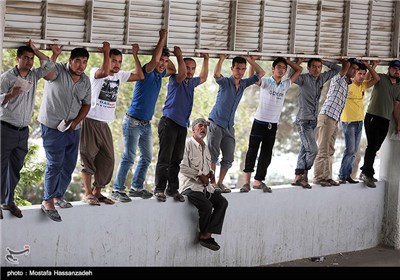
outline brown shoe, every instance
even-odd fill
[[[323,187],[331,187],[332,186],[328,180],[322,180],[318,181],[318,183],[319,184]]]
[[[338,186],[341,184],[336,181],[332,179],[327,179],[326,181],[330,183],[331,186]]]
[[[15,205],[3,205],[3,210],[9,210],[11,214],[15,216],[15,217],[22,218],[23,216],[21,210]]]

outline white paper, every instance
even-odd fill
[[[18,76],[16,81],[14,85],[14,87],[21,87],[21,91],[25,92],[29,92],[31,89],[33,85],[33,83]]]
[[[70,128],[72,122],[68,123],[70,124],[68,125],[67,126],[65,120],[62,120],[58,126],[57,129],[62,132],[64,132],[69,129],[69,126]]]

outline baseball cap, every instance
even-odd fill
[[[202,118],[198,118],[194,120],[192,124],[192,128],[194,128],[196,125],[201,123],[202,124],[206,126],[209,126],[209,122],[206,119]]]
[[[393,60],[389,63],[389,67],[395,67],[400,68],[400,60]]]

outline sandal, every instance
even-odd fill
[[[42,211],[52,220],[57,222],[61,222],[62,220],[57,210],[55,209],[46,209],[44,205],[42,203],[41,207]]]
[[[294,181],[296,182],[291,183],[291,185],[296,186],[300,186],[306,189],[311,189],[312,187],[304,178],[303,176],[301,179]]]
[[[174,195],[174,199],[179,202],[185,202],[185,199],[183,195],[179,193],[177,193]]]
[[[83,200],[85,202],[89,204],[89,205],[100,206],[100,204],[99,200],[95,197],[84,197]]]
[[[262,186],[263,193],[264,192],[272,193],[272,188],[268,186],[264,183],[263,183],[259,186]]]
[[[69,208],[73,207],[72,204],[64,199],[60,199],[60,200],[54,203],[55,205],[60,207],[61,208]]]
[[[250,191],[251,189],[250,185],[248,183],[244,184],[240,189],[240,192],[245,192],[246,193]]]
[[[100,202],[111,205],[115,203],[113,200],[104,196],[101,196],[97,198],[99,202]]]
[[[216,186],[219,187],[222,193],[230,193],[231,191],[231,189],[227,187],[223,184],[219,185]]]
[[[154,194],[158,201],[161,202],[165,202],[166,200],[166,195],[162,192],[155,192],[155,194]]]

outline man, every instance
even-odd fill
[[[255,84],[260,85],[260,101],[254,119],[249,139],[248,150],[246,154],[244,171],[245,173],[245,184],[241,187],[240,192],[249,192],[251,189],[250,185],[251,175],[254,170],[255,163],[258,156],[257,170],[254,178],[253,189],[261,189],[265,192],[272,192],[272,189],[263,182],[266,176],[268,167],[271,162],[273,146],[274,146],[279,120],[282,110],[286,93],[289,89],[291,85],[298,77],[302,71],[302,67],[295,63],[278,56],[272,63],[272,77],[264,78]],[[287,70],[287,65],[291,66],[296,71],[289,79],[282,80]],[[249,76],[253,74],[252,66],[250,66]],[[260,145],[261,143],[261,149],[259,154]]]
[[[212,110],[209,115],[210,125],[210,132],[208,137],[208,144],[211,154],[212,170],[215,172],[220,152],[222,152],[222,156],[220,172],[216,187],[221,191],[228,194],[231,190],[222,183],[228,170],[232,165],[234,159],[235,141],[234,119],[236,111],[245,89],[261,79],[265,73],[261,67],[249,56],[233,58],[232,62],[231,71],[232,75],[229,77],[224,77],[221,73],[222,64],[228,55],[224,54],[220,54],[217,64],[214,70],[214,77],[219,87],[216,102]],[[256,73],[249,78],[242,79],[246,71],[246,60],[251,65]]]
[[[375,85],[380,79],[379,75],[374,70],[378,63],[378,61],[374,61],[372,67],[366,61],[362,61],[362,64],[359,65],[359,69],[356,73],[349,88],[345,106],[341,115],[340,119],[345,141],[345,148],[339,172],[339,183],[344,184],[348,182],[352,184],[359,183],[351,177],[354,160],[359,149],[360,140],[361,138],[364,113],[363,106],[364,108],[364,92],[369,88]],[[367,70],[372,79],[365,80],[367,75]]]
[[[351,83],[351,80],[361,65],[361,62],[352,58],[348,60],[342,60],[342,68],[338,74],[332,78],[327,95],[326,99],[322,107],[318,117],[316,137],[318,146],[318,152],[315,161],[313,182],[324,187],[337,186],[340,184],[332,179],[332,159],[335,149],[334,147],[336,139],[338,127],[338,122],[346,101],[348,91],[348,87]]]
[[[193,204],[198,209],[199,217],[199,231],[200,229],[199,239],[200,245],[212,250],[216,251],[220,249],[219,244],[212,238],[212,234],[221,234],[225,215],[228,205],[228,201],[210,185],[215,182],[214,174],[211,168],[210,153],[204,139],[207,134],[207,129],[208,123],[204,118],[200,118],[193,121],[192,128],[192,136],[186,140],[184,155],[180,167],[179,179],[181,192],[188,197],[189,202]]]
[[[122,126],[124,141],[124,150],[114,183],[112,195],[112,199],[122,202],[127,202],[131,201],[130,196],[146,199],[152,197],[152,193],[145,190],[143,186],[148,167],[152,159],[152,133],[150,120],[153,116],[156,102],[159,95],[163,77],[168,77],[176,72],[174,65],[169,59],[169,51],[167,48],[163,49],[167,38],[167,30],[163,29],[159,31],[159,40],[156,47],[153,52],[152,59],[148,63],[143,66],[144,79],[136,82],[133,96],[131,104],[123,120]],[[140,150],[140,156],[131,184],[128,196],[125,192],[125,183],[128,172],[133,165],[135,158],[137,145]]]
[[[44,196],[41,208],[46,215],[54,221],[61,222],[61,218],[58,212],[55,208],[55,204],[61,208],[68,208],[72,207],[71,203],[62,198],[63,197],[71,180],[71,176],[76,166],[77,161],[80,133],[80,123],[86,116],[90,109],[91,95],[91,90],[90,79],[84,73],[89,58],[89,54],[87,50],[83,48],[76,48],[71,51],[68,63],[56,63],[55,67],[45,78],[47,81],[44,88],[44,93],[38,119],[41,124],[43,146],[45,150],[47,161],[45,173],[44,188]],[[55,61],[60,53],[60,51],[51,57]],[[57,48],[56,44],[51,45],[52,50]]]
[[[158,127],[159,141],[159,151],[155,175],[155,195],[158,201],[166,202],[165,189],[167,195],[174,197],[174,199],[181,202],[185,201],[184,197],[179,193],[179,182],[178,177],[179,169],[179,165],[183,157],[187,132],[187,128],[190,123],[189,118],[193,107],[194,89],[207,80],[209,55],[203,54],[204,59],[200,76],[194,77],[196,69],[196,63],[194,59],[190,58],[183,59],[181,51],[179,47],[174,47],[174,53],[178,62],[178,70],[177,74],[171,75],[169,79],[167,95],[163,111],[163,116],[160,120]]]
[[[0,115],[1,123],[1,201],[3,210],[9,210],[11,214],[19,218],[23,217],[21,210],[15,205],[14,196],[15,190],[20,178],[20,172],[23,166],[24,160],[28,152],[29,124],[32,118],[38,80],[48,74],[54,66],[54,63],[44,54],[36,48],[30,39],[27,44],[18,48],[16,57],[17,65],[1,75]],[[40,67],[36,69],[32,69],[35,55],[40,59]],[[0,218],[3,218],[2,211],[0,208]]]
[[[312,187],[308,183],[308,172],[312,167],[318,151],[315,135],[315,129],[317,125],[318,107],[323,87],[323,85],[340,71],[341,67],[335,63],[322,60],[318,58],[311,58],[307,63],[308,73],[301,74],[295,82],[299,88],[298,100],[299,104],[299,110],[296,116],[295,124],[300,137],[301,143],[300,151],[299,151],[295,173],[295,178],[292,185],[299,186],[308,189]],[[322,73],[321,73],[323,64],[331,69]],[[296,63],[299,65],[305,60],[302,58],[297,58]],[[295,73],[292,69],[287,76],[290,77]]]
[[[144,79],[144,75],[140,63],[138,56],[139,48],[138,44],[132,44],[132,53],[135,64],[135,71],[120,71],[123,56],[120,50],[110,48],[109,42],[103,42],[103,47],[99,50],[104,54],[103,63],[101,68],[95,68],[91,69],[90,76],[92,91],[92,98],[91,108],[87,116],[82,123],[82,128],[80,140],[80,152],[82,163],[82,174],[85,190],[84,201],[92,205],[100,205],[100,201],[106,204],[114,204],[113,200],[106,197],[101,194],[101,190],[110,182],[113,174],[114,161],[114,151],[112,134],[108,124],[115,119],[116,101],[120,85],[125,82],[131,82]],[[94,176],[93,191],[91,184],[92,174]]]
[[[389,63],[388,72],[385,74],[379,74],[380,82],[376,83],[372,92],[368,108],[364,120],[364,124],[367,140],[367,146],[364,157],[364,163],[361,168],[362,172],[360,177],[369,188],[376,188],[374,177],[375,172],[373,166],[375,159],[375,157],[388,133],[390,120],[393,114],[394,119],[396,123],[395,130],[396,134],[400,133],[400,60],[394,60]]]

